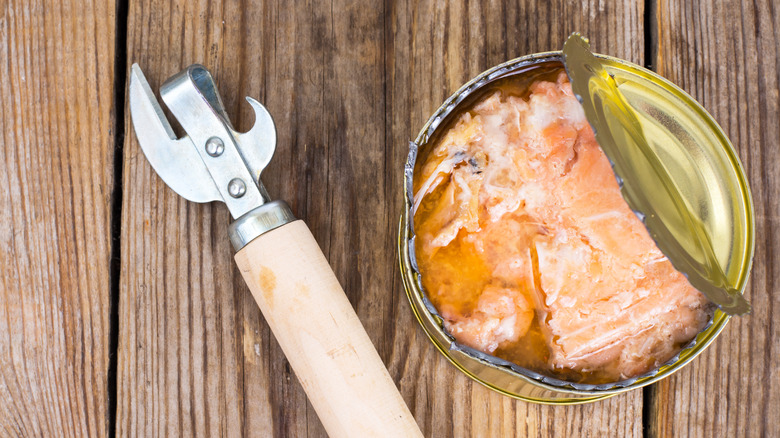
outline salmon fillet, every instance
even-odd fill
[[[541,336],[547,348],[527,363],[543,363],[551,374],[574,371],[586,382],[590,377],[617,381],[649,371],[671,358],[708,323],[713,307],[660,252],[642,223],[623,200],[609,162],[600,148],[563,71],[555,81],[533,82],[526,98],[495,91],[459,117],[416,170],[414,181],[416,249],[424,286],[443,317],[446,329],[461,343],[517,362],[513,349],[526,341],[531,332]],[[533,319],[539,330],[529,331]]]

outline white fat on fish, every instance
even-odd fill
[[[533,307],[518,289],[500,287],[489,285],[480,294],[475,311],[470,315],[466,317],[450,314],[445,316],[445,326],[461,343],[485,352],[492,353],[503,343],[516,341],[528,331],[534,317]]]

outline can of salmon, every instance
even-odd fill
[[[568,102],[561,52],[547,52],[520,57],[489,69],[462,86],[436,110],[410,145],[404,180],[405,203],[399,230],[399,255],[404,286],[414,314],[433,344],[451,363],[475,381],[502,394],[530,402],[553,404],[573,404],[595,401],[654,383],[681,369],[712,343],[728,322],[729,316],[696,300],[680,301],[681,311],[669,310],[669,303],[687,291],[679,286],[682,273],[663,274],[664,255],[651,256],[657,248],[638,250],[646,265],[630,265],[626,273],[608,263],[595,239],[606,236],[625,260],[626,230],[603,231],[617,219],[586,217],[566,205],[564,213],[551,213],[556,224],[545,223],[526,203],[569,195],[555,195],[523,186],[523,180],[540,181],[533,150],[539,138],[555,138],[570,149],[542,151],[553,182],[538,187],[566,187],[558,177],[585,165],[587,141],[596,141],[581,132],[566,140],[568,125],[549,120],[532,135],[508,127],[488,142],[470,130],[492,130],[499,121],[494,110],[499,100],[514,105],[502,120],[517,120],[521,131],[534,120],[545,119],[550,102]],[[714,252],[729,281],[742,293],[747,282],[754,250],[754,216],[748,183],[734,148],[712,117],[688,94],[653,72],[618,58],[597,55],[637,114],[647,137],[654,139],[655,151],[711,236]],[[497,141],[521,142],[528,151],[512,154],[522,169],[493,171],[492,181],[484,180],[483,169],[498,153],[492,149],[484,154],[457,150],[422,169],[441,142],[471,141],[476,138],[491,147]],[[564,271],[578,262],[599,279],[593,283],[621,282],[621,275],[634,276],[631,293],[620,292],[628,286],[607,287],[604,297],[590,291],[588,300],[577,297],[580,274]],[[496,239],[481,238],[476,231],[492,225],[477,217],[496,210],[495,218],[510,215],[519,218]],[[561,223],[580,225],[594,221],[599,229],[583,238],[587,251],[566,247],[569,233]],[[505,242],[526,234],[537,246],[527,251],[523,245],[517,254],[511,251],[507,263],[492,260]],[[489,183],[496,194],[497,178],[524,192],[523,196],[486,200],[485,188]],[[420,229],[431,225],[417,223],[415,213],[424,209],[442,231],[432,235]],[[656,312],[642,308],[656,293],[666,310]],[[579,171],[585,175],[594,175],[603,158],[595,157],[592,166]],[[433,194],[441,205],[422,207],[424,194]],[[443,273],[433,274],[435,263],[448,263]],[[454,128],[471,140],[460,140],[451,133]],[[443,290],[458,296],[452,300],[442,299]],[[433,285],[430,279],[438,274],[443,286]],[[578,298],[594,305],[578,309]],[[482,271],[500,278],[486,281]],[[481,291],[469,296],[468,287],[475,287]],[[582,337],[590,332],[599,342]],[[481,255],[472,260],[467,251]],[[489,97],[504,92],[502,99]],[[563,214],[575,219],[559,220]]]

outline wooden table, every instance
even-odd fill
[[[333,0],[329,2],[142,0],[0,0],[0,422],[1,436],[239,436],[324,436],[323,428],[233,264],[226,230],[230,217],[224,205],[188,203],[167,188],[144,159],[130,126],[126,93],[129,64],[139,62],[154,87],[193,61],[205,64],[215,74],[229,114],[240,130],[247,130],[254,120],[244,95],[257,97],[273,113],[278,129],[278,151],[264,179],[269,192],[289,202],[294,212],[309,224],[425,436],[780,436],[780,420],[780,277],[780,111],[780,8],[776,1],[564,0],[394,2]],[[748,294],[754,314],[732,321],[717,341],[685,370],[651,387],[583,406],[553,407],[524,403],[496,394],[468,380],[436,351],[414,319],[400,283],[396,245],[403,166],[408,144],[434,109],[460,85],[488,67],[524,54],[558,49],[573,30],[589,35],[595,50],[648,66],[687,90],[711,112],[731,138],[749,175],[756,209],[757,247]]]

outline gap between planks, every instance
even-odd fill
[[[119,298],[121,263],[121,219],[122,215],[124,148],[127,69],[127,29],[129,0],[116,0],[115,43],[113,104],[113,114],[115,130],[114,135],[114,177],[110,208],[110,236],[112,241],[109,274],[110,293],[109,356],[109,364],[107,372],[108,416],[108,430],[109,436],[116,437],[117,398],[118,394],[117,379],[119,324]]]
[[[656,71],[656,62],[658,38],[658,32],[657,28],[658,22],[656,15],[657,7],[656,0],[645,0],[644,5],[643,17],[644,39],[644,67],[652,71]],[[642,434],[645,438],[657,435],[657,431],[653,429],[654,422],[652,420],[653,411],[652,406],[655,395],[654,384],[642,387]]]

